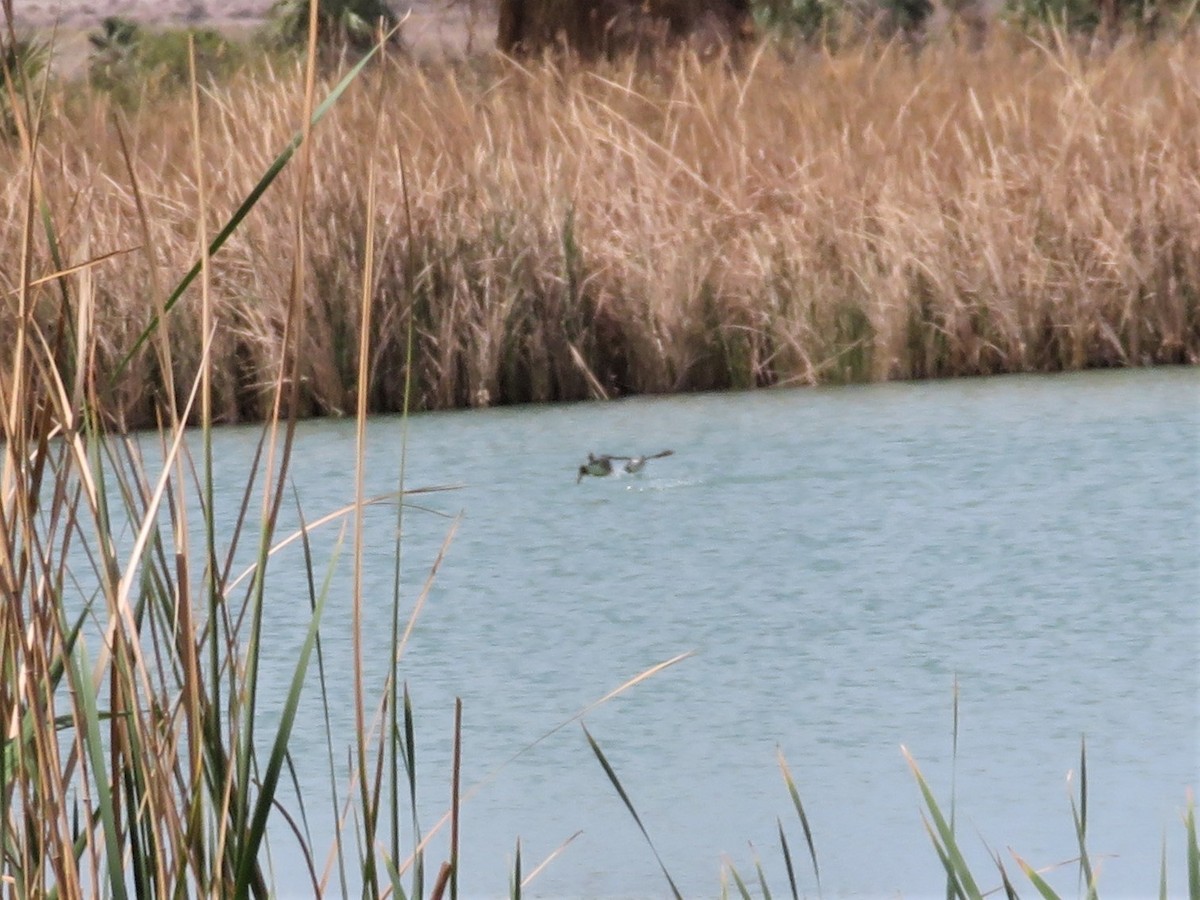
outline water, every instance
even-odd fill
[[[826,896],[935,896],[944,890],[940,867],[921,826],[919,794],[900,749],[907,746],[944,802],[950,797],[954,683],[961,696],[956,790],[959,832],[986,889],[995,885],[985,846],[1044,866],[1077,855],[1066,782],[1087,736],[1089,846],[1100,858],[1102,896],[1155,893],[1165,832],[1172,892],[1186,891],[1180,811],[1199,771],[1200,372],[1162,370],[684,397],[415,416],[408,425],[408,485],[463,484],[460,490],[420,498],[405,517],[403,604],[407,614],[456,514],[463,514],[404,661],[417,712],[422,822],[428,829],[448,805],[453,697],[464,701],[464,785],[478,782],[523,748],[632,676],[683,651],[695,654],[586,716],[672,874],[686,895],[716,896],[725,860],[751,880],[758,854],[777,895],[788,893],[775,818],[785,826],[802,890],[816,894],[802,831],[775,760],[785,753],[813,828]],[[471,897],[504,895],[518,835],[526,872],[578,830],[583,832],[528,891],[550,897],[665,897],[668,889],[651,852],[589,748],[579,725],[572,722],[495,774],[464,806],[461,890]],[[324,421],[302,426],[294,455],[297,491],[309,520],[353,499],[354,423]],[[299,556],[283,553],[273,567],[266,680],[282,695],[308,618]],[[380,506],[367,514],[366,633],[373,674],[386,666],[395,510]],[[351,730],[349,554],[343,553],[325,621],[339,739]],[[308,704],[294,745],[309,816],[323,843],[330,833],[320,710]],[[403,422],[378,417],[369,428],[368,494],[395,488]],[[574,479],[586,452],[646,453],[675,449],[635,477]],[[231,502],[257,430],[227,429],[216,436]],[[285,838],[276,834],[276,876],[286,896],[310,894]],[[322,566],[337,532],[328,526],[315,541]],[[1067,866],[1054,883],[1074,893],[1076,870]],[[430,857],[444,858],[445,840],[437,839]]]

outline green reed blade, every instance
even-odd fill
[[[306,579],[311,613],[315,613],[319,596],[326,596],[331,589],[336,570],[336,565],[344,545],[345,528],[338,532],[319,594],[313,577],[314,566],[310,536],[298,494],[293,484],[293,493],[299,518]],[[318,688],[321,701],[331,802],[332,809],[336,810],[341,808],[333,741],[333,730],[330,715],[329,692],[322,641],[318,630],[314,648],[316,653]],[[348,889],[342,828],[334,828],[335,855],[342,896],[348,896]]]
[[[950,808],[949,822],[951,831],[955,831],[956,817],[956,794],[957,756],[959,732],[959,685],[957,675],[955,672],[952,695],[953,699],[952,706],[953,711],[952,720],[952,748],[951,771]],[[946,898],[950,900],[952,887],[948,880]]]
[[[947,891],[951,900],[967,900],[953,863],[941,840],[929,822],[928,818],[921,812],[922,824],[947,875]]]
[[[108,870],[106,884],[112,900],[126,900],[128,892],[125,882],[125,871],[121,840],[118,830],[113,802],[113,786],[107,778],[106,750],[99,728],[100,719],[96,704],[97,689],[88,670],[86,660],[81,653],[73,658],[74,680],[76,684],[76,698],[83,714],[84,733],[83,737],[84,749],[89,759],[96,791],[94,800],[98,805],[104,839]]]
[[[1078,806],[1073,796],[1069,798],[1072,817],[1080,853],[1080,882],[1086,886],[1086,900],[1096,900],[1097,896],[1095,874],[1092,869],[1086,847],[1087,815],[1087,794],[1086,749],[1085,739],[1081,737],[1080,772],[1080,800]]]
[[[799,900],[797,885],[793,863],[788,843],[781,821],[777,816],[777,824],[779,837],[793,900]]]
[[[1008,876],[1007,871],[999,854],[989,850],[1000,873],[1005,894],[1007,900],[1018,900],[1018,896],[1014,886]]]
[[[581,723],[586,739],[609,779],[639,828],[656,859],[667,881],[676,900],[682,900],[682,895],[676,886],[638,814],[615,772],[598,744],[585,725]]]
[[[462,703],[460,696],[455,698],[454,732],[452,770],[452,795],[450,829],[450,900],[458,900],[458,885],[460,830],[461,745]]]
[[[1159,887],[1159,900],[1167,900],[1168,896],[1167,863],[1167,852],[1166,833],[1164,828],[1161,847]]]
[[[383,853],[382,855],[385,868],[393,894],[399,900],[408,900],[407,895],[403,889],[400,873],[396,866],[395,861],[389,854]],[[350,896],[343,889],[342,897]]]
[[[516,842],[514,860],[513,873],[510,888],[510,894],[511,900],[521,900],[522,879],[521,862],[521,844],[519,836]]]
[[[735,866],[730,861],[728,869],[734,881],[742,900],[752,900],[751,895]]]
[[[768,886],[763,868],[760,859],[755,852],[754,861],[757,875],[763,900],[772,900],[772,896]]]
[[[1079,831],[1082,851],[1082,842],[1086,836],[1087,824],[1087,805],[1088,801],[1087,776],[1086,736],[1081,734],[1080,765],[1080,802]]]
[[[932,792],[911,755],[903,746],[902,751],[918,784],[927,808],[936,826],[937,834],[947,855],[955,876],[968,900],[980,900],[982,895],[957,844],[954,832],[943,815]]]
[[[1186,815],[1188,886],[1190,900],[1200,900],[1200,845],[1197,840],[1197,830],[1195,818],[1195,805],[1193,796],[1189,792]]]
[[[262,777],[257,800],[245,834],[236,876],[234,896],[245,896],[253,879],[259,849],[265,839],[267,821],[274,802],[281,770],[285,759],[308,666],[319,631],[319,625],[327,595],[322,594],[311,618],[306,638],[301,648],[265,772]]]
[[[1024,860],[1014,853],[1015,858],[1023,872],[1045,900],[1063,900],[1036,871]]]
[[[403,724],[404,728],[403,761],[408,782],[413,838],[414,851],[412,883],[412,900],[422,900],[424,888],[424,853],[422,847],[422,836],[418,817],[416,760],[414,719],[412,703],[407,681],[403,688]]]
[[[777,748],[777,760],[793,803],[801,823],[813,868],[819,895],[821,890],[818,860],[811,828],[799,794],[787,763],[781,749]]]

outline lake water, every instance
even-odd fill
[[[1089,846],[1100,858],[1102,897],[1154,894],[1165,833],[1172,893],[1186,893],[1181,812],[1200,769],[1200,370],[1178,369],[660,398],[414,416],[408,423],[408,486],[462,483],[459,490],[422,497],[405,515],[403,604],[406,616],[454,516],[464,514],[404,661],[416,709],[421,819],[428,829],[448,806],[453,698],[464,699],[464,786],[481,781],[512,755],[627,679],[681,652],[695,654],[585,717],[684,895],[716,897],[724,860],[752,880],[757,853],[777,897],[788,893],[775,817],[787,833],[802,891],[817,893],[801,828],[776,762],[777,747],[786,755],[810,819],[826,896],[937,896],[944,891],[940,865],[922,828],[920,796],[900,749],[907,746],[944,802],[951,796],[953,684],[961,691],[956,791],[959,832],[985,888],[999,886],[985,847],[1044,866],[1077,855],[1066,781],[1087,739]],[[578,724],[570,724],[523,755],[485,784],[463,807],[461,893],[469,897],[505,896],[517,836],[527,871],[579,829],[584,831],[526,892],[547,897],[665,897],[668,888],[645,841],[590,750]],[[294,456],[296,489],[309,519],[353,500],[354,423],[323,420],[301,426]],[[272,566],[266,690],[284,691],[309,616],[299,556],[283,554]],[[386,664],[396,511],[380,507],[368,512],[367,636],[374,673]],[[335,690],[335,735],[351,732],[349,551],[343,553],[323,629]],[[308,810],[322,845],[331,832],[320,708],[309,703],[293,746]],[[395,489],[403,437],[400,418],[376,418],[369,423],[368,494]],[[575,479],[586,453],[636,454],[674,449],[637,476]],[[248,459],[257,429],[225,429],[215,439],[230,500],[240,488],[237,460]],[[285,897],[310,894],[284,835],[276,834],[276,878]],[[315,541],[322,566],[337,533],[330,526]],[[1074,894],[1077,871],[1068,865],[1053,883]],[[430,847],[431,870],[445,857],[445,839]]]

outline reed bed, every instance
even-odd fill
[[[374,222],[368,411],[401,409],[411,324],[413,408],[440,408],[659,392],[1196,362],[1200,354],[1200,58],[1196,36],[1088,50],[1052,33],[1043,41],[1000,33],[977,51],[944,39],[918,50],[899,43],[787,54],[768,47],[737,70],[679,55],[652,67],[617,64],[598,68],[488,61],[432,69],[393,59],[359,79],[314,137],[302,312],[305,328],[297,401],[301,415],[344,414],[356,407],[358,303],[368,228],[363,174],[374,142],[374,98],[383,95]],[[157,97],[130,111],[116,108],[105,94],[50,91],[37,166],[46,214],[78,257],[128,250],[94,270],[97,371],[111,373],[152,319],[175,274],[196,261],[197,186],[185,97]],[[217,421],[257,420],[267,413],[292,281],[287,190],[273,187],[211,262],[213,391]],[[207,87],[201,108],[201,154],[208,176],[210,233],[238,206],[302,121],[296,71],[282,64],[247,77]],[[203,331],[194,288],[170,313],[171,379],[147,345],[102,388],[104,405],[129,426],[152,423],[170,391],[177,401],[198,370]],[[22,192],[12,178],[0,186],[0,292],[18,288]],[[33,277],[56,270],[45,241],[34,247]],[[0,144],[0,172],[19,169],[19,143]],[[55,311],[55,284],[35,289],[35,302]],[[11,334],[14,308],[4,305],[0,329]]]

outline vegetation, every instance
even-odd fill
[[[854,57],[811,64],[865,88],[865,108],[819,93],[828,115],[864,126],[867,171],[822,154],[829,127],[783,87],[793,69],[769,59],[737,81],[684,69],[660,82],[626,69],[591,75],[503,69],[501,82],[402,67],[362,78],[367,59],[317,94],[312,52],[299,72],[215,88],[202,104],[189,52],[190,92],[127,117],[101,92],[89,114],[66,118],[61,96],[38,101],[31,87],[12,107],[16,136],[3,145],[0,365],[0,756],[0,876],[14,898],[269,896],[265,847],[274,827],[293,833],[318,894],[361,881],[363,895],[424,896],[426,840],[414,811],[417,782],[412,707],[402,681],[404,645],[426,595],[403,599],[397,543],[390,659],[383,685],[367,684],[362,657],[363,513],[370,503],[394,502],[401,535],[407,488],[401,466],[393,498],[364,496],[363,460],[369,408],[477,388],[563,390],[581,367],[552,355],[570,351],[607,377],[655,360],[682,375],[774,371],[764,339],[826,340],[865,368],[890,346],[910,360],[955,359],[970,342],[926,344],[925,318],[896,345],[873,331],[913,312],[902,285],[865,299],[891,277],[927,276],[921,316],[958,315],[957,272],[939,268],[971,233],[944,242],[932,206],[918,205],[915,225],[932,230],[930,242],[910,245],[908,165],[962,225],[1003,225],[1018,237],[984,232],[985,267],[958,256],[968,279],[1009,263],[1010,239],[1021,250],[1020,217],[993,219],[991,190],[1042,187],[1036,247],[1101,268],[1047,268],[1049,299],[995,297],[998,335],[1022,335],[1027,316],[1056,315],[1086,352],[1189,353],[1163,336],[1194,339],[1194,268],[1194,188],[1181,132],[1192,123],[1194,82],[1158,80],[1188,70],[1174,49],[1100,66],[1068,54],[1030,55],[1044,67],[1016,96],[973,82],[978,121],[942,134],[921,131],[947,110],[945,97],[914,94],[900,110]],[[301,692],[312,677],[328,703],[321,640],[327,583],[310,549],[315,528],[343,528],[354,573],[351,608],[355,729],[346,748],[326,725],[332,820],[343,823],[328,872],[299,815],[279,804]],[[336,397],[357,420],[355,497],[287,535],[279,530],[297,414]],[[310,622],[277,723],[267,730],[259,678],[267,588],[278,550],[293,542],[303,548]],[[213,425],[245,404],[265,422],[236,520],[217,518]],[[1153,280],[1154,301],[1095,340],[1090,325],[1108,321],[1123,278]],[[450,852],[429,895],[456,894],[459,767],[453,767]],[[918,153],[893,159],[887,122],[928,136],[949,162]],[[1047,121],[1063,79],[1089,100],[1065,134]],[[108,425],[154,420],[162,460],[151,461]],[[1037,139],[1049,135],[1057,167],[1019,182]],[[413,99],[403,118],[384,116],[385,89],[400,84]],[[816,847],[792,778],[781,762],[816,874]],[[1190,892],[1200,898],[1194,817],[1188,812]],[[585,736],[631,813],[635,808],[594,737]],[[1113,223],[1151,229],[1123,256],[1127,231],[1090,231]],[[1112,106],[1103,92],[1134,72],[1142,79]],[[1151,89],[1161,102],[1140,120],[1128,104]],[[647,670],[602,698],[602,703],[678,660]],[[1113,139],[1079,128],[1119,123]],[[240,546],[252,547],[253,565],[237,572]],[[949,877],[957,862],[938,822]],[[517,855],[513,894],[528,882]],[[194,445],[184,440],[187,421],[201,425]],[[729,126],[714,113],[740,102]],[[934,175],[961,179],[940,194]],[[605,353],[629,347],[621,369]]]
[[[316,5],[318,40],[324,47],[366,49],[372,47],[381,33],[391,33],[399,21],[386,0],[321,0]],[[271,10],[272,16],[271,28],[277,42],[285,46],[304,45],[309,29],[309,0],[276,0]]]
[[[89,81],[92,88],[109,93],[121,105],[131,106],[148,94],[167,92],[183,93],[190,81],[189,45],[193,47],[197,76],[205,83],[227,77],[247,65],[252,56],[251,48],[226,38],[213,29],[202,28],[161,31],[144,29],[134,21],[120,17],[108,17],[103,20],[100,31],[88,36],[93,50],[89,65]]]
[[[889,34],[898,30],[914,36],[938,19],[962,22],[972,29],[984,29],[999,22],[1010,23],[1032,33],[1047,27],[1058,28],[1076,36],[1090,36],[1104,31],[1110,39],[1125,31],[1145,36],[1176,32],[1191,25],[1197,6],[1189,0],[1006,0],[995,4],[977,0],[758,0],[754,8],[760,24],[768,30],[822,43],[851,41],[865,32]]]
[[[287,340],[302,340],[294,400],[299,414],[344,414],[355,408],[359,386],[357,295],[368,245],[375,258],[367,405],[372,412],[401,409],[411,330],[413,406],[437,408],[675,391],[1196,362],[1200,352],[1200,82],[1195,35],[1174,41],[1126,42],[1104,51],[998,35],[977,52],[946,40],[914,53],[901,45],[868,43],[830,53],[783,53],[767,48],[736,73],[680,55],[649,69],[624,62],[590,70],[502,62],[427,69],[393,56],[351,87],[315,141],[305,231],[302,336],[285,335],[294,275],[275,261],[292,236],[286,191],[269,190],[212,260],[209,298],[217,328],[210,347],[216,420],[262,419],[276,402],[269,386]],[[44,169],[37,198],[69,247],[120,255],[90,270],[100,405],[128,427],[153,423],[197,375],[205,333],[195,284],[171,312],[169,378],[150,343],[130,343],[157,316],[168,274],[196,264],[196,183],[186,94],[173,91],[124,116],[102,92],[80,105],[48,99],[36,164]],[[199,150],[209,172],[207,228],[233,213],[300,120],[293,63],[209,86]],[[20,290],[24,196],[16,179],[0,185],[0,292]],[[31,286],[28,307],[42,328],[54,327],[61,284]],[[57,261],[41,238],[30,248],[33,279],[82,261],[81,255]],[[370,217],[362,186],[376,127],[382,158]],[[0,170],[21,170],[23,144],[0,145]],[[17,309],[0,308],[0,332],[14,333]],[[13,371],[13,345],[0,346],[0,373]],[[374,111],[381,93],[391,100],[377,127]]]
[[[0,136],[14,137],[17,132],[17,118],[13,111],[13,101],[18,102],[32,93],[31,89],[45,69],[48,59],[48,46],[37,38],[16,39],[9,35],[0,35]]]

